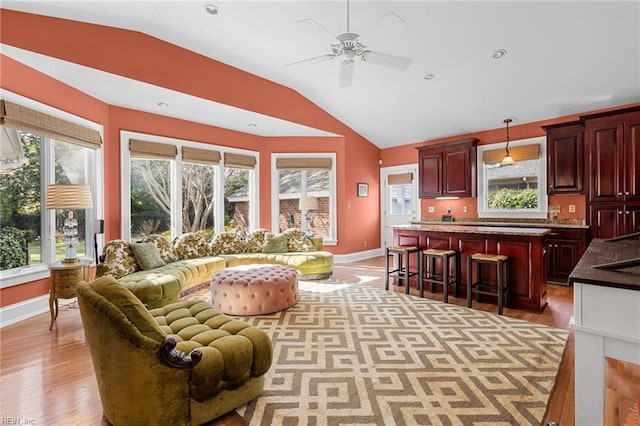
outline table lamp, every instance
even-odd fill
[[[310,211],[318,209],[317,197],[301,197],[299,200],[299,208],[304,214],[306,221],[306,232],[305,232],[308,237],[312,237],[313,234],[311,230],[311,215]]]
[[[50,184],[47,189],[46,200],[45,204],[47,209],[69,209],[68,216],[64,221],[63,231],[65,247],[65,257],[62,263],[76,263],[79,261],[77,257],[77,248],[73,245],[77,242],[78,236],[77,221],[74,217],[73,210],[78,209],[93,209],[93,204],[90,189],[88,185],[67,184]]]

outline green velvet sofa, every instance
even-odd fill
[[[100,277],[91,283],[81,282],[76,287],[79,307],[88,348],[91,355],[104,414],[111,425],[196,425],[206,423],[252,400],[262,392],[264,385],[264,375],[272,364],[273,351],[271,341],[264,331],[223,314],[204,301],[198,300],[181,301],[148,311],[140,300],[112,277]]]
[[[150,235],[139,243],[130,243],[124,240],[114,240],[107,243],[103,251],[103,261],[98,265],[96,277],[111,276],[128,289],[150,308],[155,308],[178,301],[181,296],[202,284],[208,283],[213,273],[227,267],[250,264],[274,264],[293,267],[298,271],[301,279],[322,279],[331,275],[333,268],[333,255],[329,252],[317,250],[310,239],[300,230],[293,228],[277,235],[261,228],[247,235],[231,232],[225,232],[214,235],[208,242],[200,233],[187,233],[178,237],[171,243],[161,235]]]

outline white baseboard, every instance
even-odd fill
[[[352,262],[372,258],[382,256],[384,255],[384,249],[380,248],[359,252],[342,255],[334,255],[334,263],[339,264]]]
[[[0,308],[0,328],[49,311],[49,295],[43,295],[38,297],[37,297]]]

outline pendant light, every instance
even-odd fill
[[[510,156],[509,149],[509,125],[512,121],[512,119],[511,118],[507,118],[503,121],[506,125],[506,146],[505,155],[501,161],[501,165],[510,165],[515,164],[515,163],[514,159]]]

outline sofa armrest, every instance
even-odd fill
[[[175,349],[177,342],[176,337],[168,336],[160,345],[157,353],[159,358],[162,363],[170,367],[181,369],[189,369],[194,367],[199,363],[202,358],[202,353],[199,349],[195,349],[188,355],[184,352]]]

